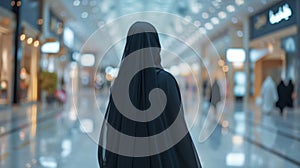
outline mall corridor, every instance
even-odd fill
[[[110,152],[133,159],[138,155],[149,159],[151,155],[144,154],[151,145],[140,146],[138,139],[156,137],[150,133],[152,127],[157,135],[165,135],[165,142],[171,151],[180,142],[176,140],[187,127],[196,151],[192,152],[200,159],[203,168],[231,167],[260,168],[296,168],[300,166],[300,76],[297,72],[300,68],[300,0],[155,0],[151,1],[139,0],[0,0],[0,168],[99,168],[99,157],[105,161]],[[118,146],[123,140],[123,135],[137,139],[128,142],[128,146],[139,144],[143,155],[137,152],[129,156],[123,153],[124,148]],[[184,154],[174,150],[180,158],[158,168],[172,167],[177,168],[180,159],[190,155],[187,147]],[[177,127],[176,136],[165,133],[178,122],[176,117],[180,118],[181,114],[184,118],[184,129]],[[152,119],[146,118],[153,115],[150,109],[164,103],[163,112]],[[151,124],[165,116],[166,129],[159,132],[160,126]],[[183,109],[174,115],[168,111],[168,103],[177,108],[175,101]],[[164,151],[158,142],[151,151],[160,151],[154,155],[162,157]],[[141,115],[133,111],[147,111],[144,120],[139,120]],[[106,125],[112,126],[118,133],[114,134]],[[137,168],[125,164],[117,167]],[[110,134],[118,137],[109,142]],[[126,113],[127,106],[133,105],[130,111]],[[130,123],[136,124],[132,132]],[[175,80],[175,89],[170,89]],[[103,147],[99,155],[98,146]],[[137,126],[147,125],[146,129]],[[122,100],[120,107],[117,100]],[[121,159],[116,159],[119,165]]]

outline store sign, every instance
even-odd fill
[[[300,15],[299,10],[296,9],[297,5],[300,5],[300,1],[298,0],[283,0],[285,1],[281,1],[267,9],[256,14],[250,17],[250,38],[252,39],[260,37],[271,33],[280,30],[287,28],[291,26],[296,25],[296,15]]]
[[[293,15],[292,10],[288,4],[286,4],[280,7],[279,8],[277,13],[273,12],[275,11],[270,10],[269,13],[269,21],[271,24],[275,24],[279,23],[283,20],[289,20],[289,18]]]

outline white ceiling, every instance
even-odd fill
[[[253,14],[269,5],[276,3],[281,0],[178,0],[113,0],[58,0],[51,2],[55,12],[63,18],[68,26],[72,28],[78,38],[84,41],[88,39],[88,37],[100,27],[122,16],[139,12],[151,11],[171,13],[179,16],[185,18],[185,20],[194,24],[198,28],[207,33],[208,37],[217,36],[232,25],[241,25],[245,17]],[[180,30],[180,26],[185,23],[172,20],[158,18],[157,24],[164,25],[157,31],[161,32],[161,29],[171,29],[178,34],[179,37],[186,39],[190,38],[195,29],[187,30],[186,29]],[[90,43],[88,50],[91,52],[103,52],[99,46],[99,38],[94,43]],[[121,26],[111,30],[112,31],[111,36],[118,34],[118,32],[126,32],[128,28],[125,26],[119,25]],[[167,45],[172,46],[176,50],[179,44],[178,42],[176,46],[176,40],[169,40]],[[114,49],[118,50],[122,50],[122,44],[120,44]],[[106,64],[113,64],[116,58],[111,60]],[[118,51],[114,54],[121,55]]]

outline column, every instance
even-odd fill
[[[296,59],[295,69],[296,71],[300,69],[300,29],[299,31],[300,23],[300,1],[298,0],[296,0],[296,8],[298,8],[294,11],[297,13],[296,16],[296,23],[298,28],[296,38],[296,45],[299,47],[296,47],[297,58]],[[299,73],[295,73],[295,90],[297,94],[297,97],[295,103],[297,104],[294,106],[299,107],[300,107],[300,77]]]
[[[243,44],[246,55],[246,59],[244,65],[244,69],[246,76],[246,92],[244,98],[244,110],[247,110],[248,108],[249,99],[250,95],[250,67],[249,44],[250,29],[249,22],[249,18],[247,17],[244,18],[243,29],[244,34],[243,39]]]
[[[21,17],[21,12],[22,0],[15,0],[15,4],[12,7],[12,11],[15,13],[16,17],[15,19],[16,23],[15,35],[14,48],[14,72],[13,77],[14,75],[13,98],[13,103],[15,104],[19,103],[19,90],[20,90],[19,86],[20,80],[19,76],[20,68],[20,63],[22,56],[22,49],[19,37],[22,32]]]

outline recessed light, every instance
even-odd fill
[[[80,4],[80,0],[74,0],[73,2],[73,6],[79,6]]]
[[[244,0],[235,0],[235,3],[239,6],[243,4],[244,4]]]
[[[202,24],[201,23],[199,20],[195,20],[197,21],[194,21],[194,25],[197,27],[198,27]]]
[[[191,11],[195,14],[199,13],[200,11],[201,5],[198,3],[193,3],[191,6]]]
[[[207,19],[209,16],[210,15],[206,12],[203,12],[202,14],[202,18]]]
[[[203,27],[199,28],[199,29],[202,34],[206,34],[206,29]]]
[[[88,13],[86,12],[82,12],[81,14],[81,18],[85,19],[86,18],[88,17]]]
[[[248,9],[248,10],[250,13],[254,12],[254,11],[253,7],[249,6]]]
[[[218,7],[220,6],[218,2],[216,1],[212,1],[213,6]]]
[[[221,11],[218,13],[218,17],[221,19],[222,19],[226,18],[227,14],[223,11]]]
[[[217,17],[213,17],[211,20],[212,23],[216,25],[219,24],[219,19]]]
[[[27,44],[32,44],[33,40],[34,39],[30,37],[30,38],[27,39]]]
[[[205,26],[206,29],[209,30],[213,29],[213,25],[210,23],[206,23]]]
[[[243,32],[240,30],[237,31],[237,36],[239,37],[243,37]]]
[[[235,24],[238,23],[238,19],[236,17],[232,17],[231,21],[233,21],[231,22]]]
[[[232,5],[228,5],[226,8],[228,12],[234,12],[235,11],[235,7]]]

